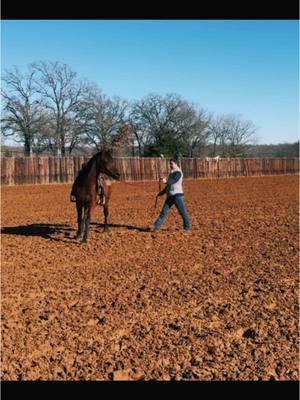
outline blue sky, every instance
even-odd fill
[[[16,65],[24,72],[29,64],[35,61],[57,61],[68,64],[81,77],[97,83],[106,95],[115,95],[129,99],[138,99],[150,93],[176,93],[215,114],[239,114],[244,120],[250,120],[257,126],[258,143],[272,143],[293,142],[299,139],[299,21],[293,20],[133,20],[1,20],[1,71]]]

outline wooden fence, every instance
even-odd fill
[[[82,164],[87,161],[90,157],[78,156],[71,156],[67,157],[1,157],[1,185],[36,184],[63,183],[72,183]],[[208,159],[184,158],[179,161],[185,177],[195,179],[206,178],[270,175],[279,174],[294,174],[299,172],[299,158],[282,158],[254,159],[234,158]],[[156,180],[161,176],[166,176],[169,171],[169,159],[161,158],[145,158],[134,157],[130,158],[116,158],[117,166],[121,174],[121,178],[130,181],[135,181]]]

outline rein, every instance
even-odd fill
[[[127,181],[123,180],[120,180],[118,183],[132,186],[136,184],[135,182]],[[161,185],[162,187],[162,181],[161,177],[158,181],[158,190],[160,193],[162,189]],[[154,207],[155,209],[157,208],[158,198],[158,196],[159,198],[158,193],[155,198],[155,203]]]

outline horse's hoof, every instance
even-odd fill
[[[82,243],[87,243],[89,241],[85,238],[83,238],[82,241]]]

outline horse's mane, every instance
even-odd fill
[[[78,180],[81,180],[81,178],[86,176],[91,170],[94,164],[97,166],[98,163],[100,158],[107,153],[111,153],[111,150],[109,149],[104,149],[106,148],[102,149],[92,156],[92,157],[82,168],[79,172],[78,176]]]

